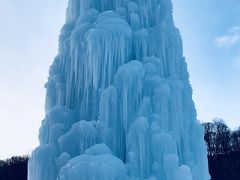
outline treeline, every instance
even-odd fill
[[[4,160],[0,160],[0,179],[3,180],[27,180],[27,170],[28,156],[24,156],[20,157],[21,156],[17,156],[10,158],[3,161]]]
[[[208,155],[209,169],[212,180],[240,180],[240,128],[233,131],[228,127],[222,119],[216,118],[210,123],[203,123],[205,130],[205,134],[204,138],[206,142],[208,150]]]

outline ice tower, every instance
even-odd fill
[[[206,148],[203,137],[203,128],[197,122],[187,67],[182,51],[182,43],[180,35],[173,22],[171,0],[69,0],[66,22],[62,29],[59,39],[59,51],[50,69],[48,81],[45,86],[47,91],[46,98],[46,116],[42,123],[39,135],[40,146],[33,151],[29,164],[28,180],[165,180],[209,180]]]

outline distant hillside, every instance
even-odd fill
[[[22,156],[24,157],[16,156],[9,159],[4,160],[0,160],[0,180],[27,180],[27,170],[28,156]]]
[[[208,153],[209,171],[213,180],[240,180],[240,128],[237,129],[233,131],[228,127],[222,119],[217,118],[211,123],[205,123],[203,124],[205,128],[205,139],[208,149]]]

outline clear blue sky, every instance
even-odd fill
[[[15,155],[30,153],[32,149],[38,145],[38,131],[41,121],[44,117],[44,105],[45,93],[44,84],[47,80],[48,73],[48,69],[54,57],[57,53],[58,39],[59,31],[65,20],[65,9],[67,5],[67,0],[0,0],[0,116],[0,159],[9,157]],[[198,118],[202,121],[209,121],[215,117],[221,117],[227,122],[230,127],[234,128],[240,125],[240,24],[240,0],[173,0],[174,4],[174,12],[175,24],[180,30],[182,35],[184,48],[184,54],[187,59],[190,74],[190,78],[194,91],[194,98],[198,113]]]
[[[190,78],[194,93],[194,98],[198,114],[198,118],[202,121],[209,121],[215,117],[220,117],[224,119],[231,128],[237,128],[240,124],[240,43],[240,0],[173,0],[175,9],[174,10],[174,14],[176,26],[180,29],[183,41],[184,53],[187,59],[190,74]]]

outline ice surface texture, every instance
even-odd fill
[[[192,97],[192,91],[189,81],[186,63],[182,53],[182,44],[179,32],[174,25],[172,15],[172,5],[170,0],[69,0],[66,23],[63,27],[59,39],[59,52],[50,68],[49,77],[46,87],[46,118],[43,120],[39,135],[40,145],[32,154],[29,164],[29,171],[28,180],[122,180],[126,179],[139,180],[147,179],[158,180],[209,180],[206,148],[203,137],[203,129],[196,119],[196,113]]]

